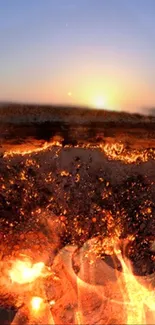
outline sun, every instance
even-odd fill
[[[104,100],[103,96],[99,96],[95,98],[94,101],[94,105],[92,105],[96,107],[94,108],[103,109],[105,108],[105,98]]]

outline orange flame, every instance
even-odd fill
[[[43,303],[43,299],[39,297],[33,297],[31,301],[32,310],[35,312],[39,311]]]
[[[148,324],[146,317],[145,307],[147,306],[150,312],[151,311],[152,312],[150,321],[148,322],[154,324],[155,320],[155,292],[151,284],[148,285],[140,283],[136,277],[134,275],[132,271],[130,263],[126,263],[122,256],[121,252],[117,250],[116,249],[117,256],[119,260],[121,263],[123,271],[123,279],[121,279],[121,283],[120,283],[121,287],[124,301],[127,305],[127,323],[128,325],[135,324]],[[120,277],[118,280],[120,282]]]
[[[86,324],[91,323],[91,319],[95,322],[101,318],[105,324],[112,324],[112,321],[106,320],[109,316],[109,320],[114,314],[114,320],[118,320],[117,325],[121,319],[121,324],[135,325],[146,324],[155,324],[155,293],[153,290],[153,282],[141,280],[134,276],[130,264],[122,255],[121,251],[115,248],[116,246],[116,241],[114,244],[114,251],[118,258],[122,266],[122,272],[114,273],[117,271],[110,267],[106,267],[105,261],[100,261],[96,259],[94,265],[88,264],[85,257],[86,247],[80,251],[80,259],[82,268],[81,273],[77,276],[72,267],[72,260],[73,252],[77,249],[74,247],[68,247],[62,250],[53,265],[54,268],[57,267],[61,269],[61,262],[64,265],[63,272],[64,281],[71,281],[71,290],[65,296],[65,302],[63,299],[60,305],[56,306],[55,311],[53,306],[58,302],[54,300],[48,300],[44,289],[44,285],[39,284],[39,290],[36,295],[34,294],[36,287],[31,286],[30,291],[25,293],[26,298],[24,301],[26,307],[25,312],[29,320],[29,324],[57,324],[64,310],[64,306],[68,306],[70,300],[75,307],[72,318],[76,324]],[[85,281],[82,275],[85,271],[83,268],[86,268],[87,278],[90,278],[89,273],[94,272],[94,278],[90,281]],[[19,315],[19,321],[15,320],[13,324],[21,324],[23,314]],[[29,262],[32,270],[40,263],[33,264]],[[40,269],[39,277],[43,275],[43,269]],[[103,281],[98,281],[97,277],[104,277]],[[95,258],[93,255],[93,250],[90,258]],[[62,285],[67,282],[62,281]],[[52,313],[51,311],[51,307],[53,307]],[[24,282],[17,282],[22,284]]]
[[[100,146],[101,148],[109,159],[112,160],[118,160],[122,161],[127,164],[130,164],[138,162],[136,161],[147,162],[149,159],[150,156],[153,160],[154,158],[154,151],[148,150],[137,150],[133,149],[129,151],[126,149],[123,143],[115,142],[117,143],[107,143],[103,145]]]
[[[27,301],[27,305],[20,308],[16,314],[12,323],[10,324],[13,325],[20,325],[24,323],[25,324],[35,324],[39,325],[40,324],[45,325],[43,324],[51,325],[55,325],[55,323],[52,314],[50,310],[49,304],[41,297],[37,296],[33,296]]]
[[[35,296],[33,297],[32,297],[30,306],[29,323],[30,324],[34,323],[37,324],[46,324],[55,325],[55,323],[52,314],[50,310],[50,307],[48,303],[43,300],[43,298]]]
[[[23,284],[30,283],[34,281],[39,277],[42,276],[43,269],[45,266],[43,262],[41,262],[33,264],[32,263],[30,260],[27,259],[23,261],[21,260],[17,260],[12,263],[12,267],[9,272],[9,275],[13,283],[14,282],[15,282],[19,284]]]
[[[23,145],[17,146],[15,146],[14,149],[6,151],[5,151],[3,156],[4,158],[10,156],[19,155],[23,156],[35,153],[38,153],[46,150],[51,148],[55,146],[58,147],[62,147],[62,145],[60,141],[57,141],[53,140],[53,141],[49,143],[45,142],[42,146],[32,147],[31,149],[30,144],[27,148],[26,145],[22,146]]]
[[[99,143],[101,144],[93,143],[85,143],[81,144],[81,143],[76,145],[75,148],[79,148],[99,149],[104,152],[104,153],[108,159],[113,160],[117,160],[122,161],[126,164],[131,164],[139,162],[146,162],[150,159],[151,159],[155,160],[155,150],[151,148],[140,149],[136,149],[132,148],[129,151],[126,147],[124,143],[118,142],[112,142],[107,141],[106,143]],[[24,156],[46,151],[46,150],[51,149],[54,147],[62,148],[62,139],[60,140],[55,140],[53,139],[52,141],[48,143],[46,142],[42,144],[37,143],[36,146],[28,145],[21,145],[11,146],[11,149],[5,150],[8,148],[5,148],[3,156],[4,158],[11,157],[18,155]],[[72,148],[72,144],[64,146],[67,147]]]

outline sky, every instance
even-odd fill
[[[79,105],[117,110],[140,111],[155,106],[155,0],[24,0],[0,0],[0,101],[16,101],[20,102]]]

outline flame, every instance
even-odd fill
[[[31,311],[29,317],[29,324],[40,324],[45,325],[43,324],[51,325],[55,325],[55,321],[54,320],[48,304],[44,302],[42,298],[40,297],[33,297],[31,301]]]
[[[35,323],[40,324],[55,325],[55,323],[50,309],[50,305],[46,302],[45,303],[44,299],[38,296],[33,296],[35,297],[32,297],[30,304],[29,324],[31,324]]]
[[[120,142],[113,142],[107,141],[104,143],[99,143],[101,144],[93,143],[84,143],[82,144],[80,143],[75,146],[73,147],[78,148],[93,149],[98,149],[104,152],[108,159],[113,160],[117,160],[122,161],[126,164],[131,164],[139,162],[146,162],[150,159],[155,160],[155,150],[151,148],[147,148],[139,150],[140,149],[127,149],[124,143]],[[16,155],[20,155],[22,156],[29,155],[41,152],[43,152],[54,147],[62,148],[62,141],[63,139],[59,140],[54,140],[48,143],[46,142],[42,145],[38,144],[37,143],[35,147],[29,145],[27,148],[26,145],[14,146],[13,149],[4,151],[3,158],[12,157]],[[72,144],[64,146],[67,147],[72,148],[73,146]]]
[[[123,279],[120,284],[121,286],[122,293],[123,295],[124,303],[128,305],[127,310],[127,323],[128,325],[135,324],[148,324],[146,317],[145,307],[147,306],[150,312],[151,310],[152,313],[151,320],[148,321],[152,323],[152,325],[155,321],[155,292],[153,288],[152,289],[152,285],[146,286],[145,285],[140,283],[133,273],[132,270],[130,263],[125,261],[122,256],[121,252],[118,250],[116,250],[117,256],[119,260],[121,263],[123,271]],[[120,282],[120,278],[117,280]]]
[[[75,314],[75,316],[76,324],[79,325],[83,324],[82,316],[82,312],[81,311],[77,311]]]
[[[123,143],[115,142],[117,143],[106,143],[105,145],[101,145],[101,149],[102,149],[109,159],[114,160],[118,160],[122,161],[127,164],[130,164],[138,162],[136,161],[147,162],[151,156],[152,159],[154,159],[155,152],[150,149],[148,150],[141,150],[143,151],[137,150],[132,150],[128,151],[125,147]]]
[[[34,147],[30,148],[31,147],[26,148],[24,144],[23,148],[20,144],[19,148],[17,145],[13,150],[5,151],[3,157],[5,158],[11,156],[11,157],[15,155],[19,155],[23,156],[35,153],[38,153],[46,150],[51,148],[55,146],[60,147],[62,147],[62,145],[60,141],[57,141],[53,140],[53,141],[48,143],[46,142],[41,146]]]
[[[31,306],[33,311],[36,312],[40,310],[41,306],[43,303],[43,299],[39,297],[33,297],[31,300]]]
[[[109,266],[106,268],[105,262],[94,257],[95,264],[89,266],[89,259],[87,264],[87,258],[85,258],[86,246],[80,253],[81,272],[77,276],[72,267],[72,261],[73,253],[78,248],[74,246],[68,246],[59,252],[53,266],[54,270],[58,271],[63,270],[62,277],[62,286],[67,284],[68,291],[66,295],[61,297],[61,303],[57,302],[56,296],[51,296],[47,297],[47,291],[45,290],[45,282],[42,286],[39,280],[39,289],[37,281],[37,295],[34,294],[36,288],[35,283],[31,286],[29,292],[25,292],[24,305],[25,310],[20,316],[21,309],[17,312],[16,319],[13,324],[21,324],[24,313],[27,317],[30,324],[58,324],[63,312],[67,310],[68,306],[75,306],[75,309],[70,307],[69,308],[73,309],[73,313],[69,312],[65,314],[67,318],[63,321],[68,324],[67,320],[72,318],[76,324],[90,324],[92,319],[97,324],[99,320],[106,324],[125,324],[130,325],[151,324],[155,324],[155,294],[153,290],[153,284],[148,282],[144,283],[134,276],[130,264],[122,254],[120,250],[115,248],[121,242],[113,243],[115,253],[122,266],[122,272],[117,271]],[[87,272],[89,279],[92,271],[95,277],[89,282],[81,275]],[[103,282],[96,282],[96,275],[104,278]],[[34,264],[30,263],[31,269],[36,268],[39,263]],[[149,320],[145,306],[151,313]],[[41,276],[44,269],[40,269]],[[108,316],[111,320],[106,320]],[[118,323],[113,321],[118,319]],[[67,282],[70,281],[71,287]],[[95,274],[96,270],[100,272]],[[110,317],[114,316],[114,320]],[[54,298],[53,301],[49,299]]]
[[[44,266],[45,266],[43,262],[36,263],[34,264],[29,260],[21,261],[23,260],[17,260],[12,263],[12,267],[10,271],[9,270],[9,275],[13,283],[14,282],[15,282],[19,284],[23,284],[30,283],[34,281],[39,277],[43,274],[42,273]]]
[[[43,324],[51,325],[55,325],[55,324],[50,308],[49,304],[41,297],[39,296],[33,296],[28,300],[26,305],[22,306],[17,312],[11,324],[12,325],[31,324],[35,324],[39,325],[40,324],[45,325]]]

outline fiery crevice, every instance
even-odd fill
[[[75,157],[76,165],[76,172],[71,174],[70,170],[64,169],[57,169],[57,174],[52,171],[42,174],[43,181],[46,186],[47,199],[44,194],[42,200],[37,200],[39,196],[42,185],[40,181],[40,162],[36,154],[46,153],[52,149],[56,148],[54,160],[58,157],[58,151],[72,147],[69,145],[62,148],[62,141],[53,141],[34,148],[13,149],[5,152],[3,157],[6,164],[7,177],[1,176],[2,183],[1,188],[7,209],[9,210],[11,203],[13,191],[17,190],[21,181],[22,185],[18,190],[22,192],[21,199],[21,205],[18,212],[22,221],[30,220],[27,226],[33,230],[21,231],[17,226],[16,239],[12,246],[11,253],[6,248],[5,255],[9,256],[3,263],[3,258],[0,266],[5,270],[2,279],[3,291],[13,298],[13,303],[17,306],[18,311],[12,324],[21,324],[25,317],[25,324],[89,324],[146,324],[146,325],[155,323],[154,274],[153,281],[143,281],[135,276],[129,262],[120,251],[115,248],[116,244],[123,232],[122,220],[128,220],[127,207],[130,203],[131,195],[136,205],[137,213],[133,208],[135,228],[139,226],[139,217],[150,222],[153,218],[153,202],[148,196],[150,188],[146,187],[135,181],[131,182],[131,188],[127,187],[120,194],[121,198],[127,197],[123,207],[117,202],[112,200],[112,187],[101,173],[98,178],[98,187],[102,188],[101,199],[101,206],[94,199],[95,188],[90,186],[89,180],[90,176],[87,167],[83,175],[79,170],[82,164],[86,164]],[[122,142],[98,144],[77,144],[74,148],[99,150],[102,156],[114,161],[120,161],[126,164],[145,162],[151,159],[155,159],[155,149],[136,150],[129,151]],[[91,215],[84,218],[82,223],[80,214],[81,210],[76,210],[76,206],[81,194],[78,196],[79,184],[85,173],[89,177],[80,185],[92,203],[89,209]],[[106,263],[106,259],[100,257],[115,254],[121,265],[121,269],[117,270]],[[8,177],[11,168],[9,164],[16,156],[21,159],[19,173],[16,173],[13,161],[13,169],[14,173],[12,178]],[[73,258],[78,240],[82,249],[79,254],[79,264],[77,270],[73,269]],[[75,207],[76,215],[72,216],[69,210],[72,197],[76,201]],[[63,245],[65,246],[68,238],[70,238],[74,231],[74,235],[69,245],[62,249],[59,238],[65,238]],[[15,223],[6,221],[10,236],[13,237],[13,230]],[[138,206],[136,190],[139,185],[143,199]],[[37,201],[37,206],[27,215],[25,209]],[[59,185],[64,182],[65,191],[61,193]],[[154,238],[150,237],[149,243],[153,249]],[[2,246],[6,239],[7,235],[2,233]],[[88,238],[91,233],[93,245],[89,245]],[[35,229],[34,231],[31,220],[35,220]],[[71,185],[71,194],[67,188],[67,184]],[[117,198],[117,189],[115,188],[114,197]],[[75,196],[73,183],[77,187]],[[152,262],[154,257],[153,252],[150,256]],[[61,160],[53,166],[61,165]],[[58,204],[55,203],[55,197],[58,197]],[[145,227],[145,222],[140,230],[143,231]],[[38,180],[37,186],[35,173],[37,174]],[[38,230],[44,228],[44,234]],[[56,216],[52,211],[59,211]],[[39,233],[36,240],[35,231]],[[16,201],[15,208],[16,212],[18,205]],[[61,178],[56,180],[58,173]],[[54,184],[52,190],[48,189]],[[108,209],[102,207],[107,205]],[[27,255],[23,253],[26,249]],[[42,192],[46,192],[43,187]],[[39,191],[37,187],[39,183]]]

